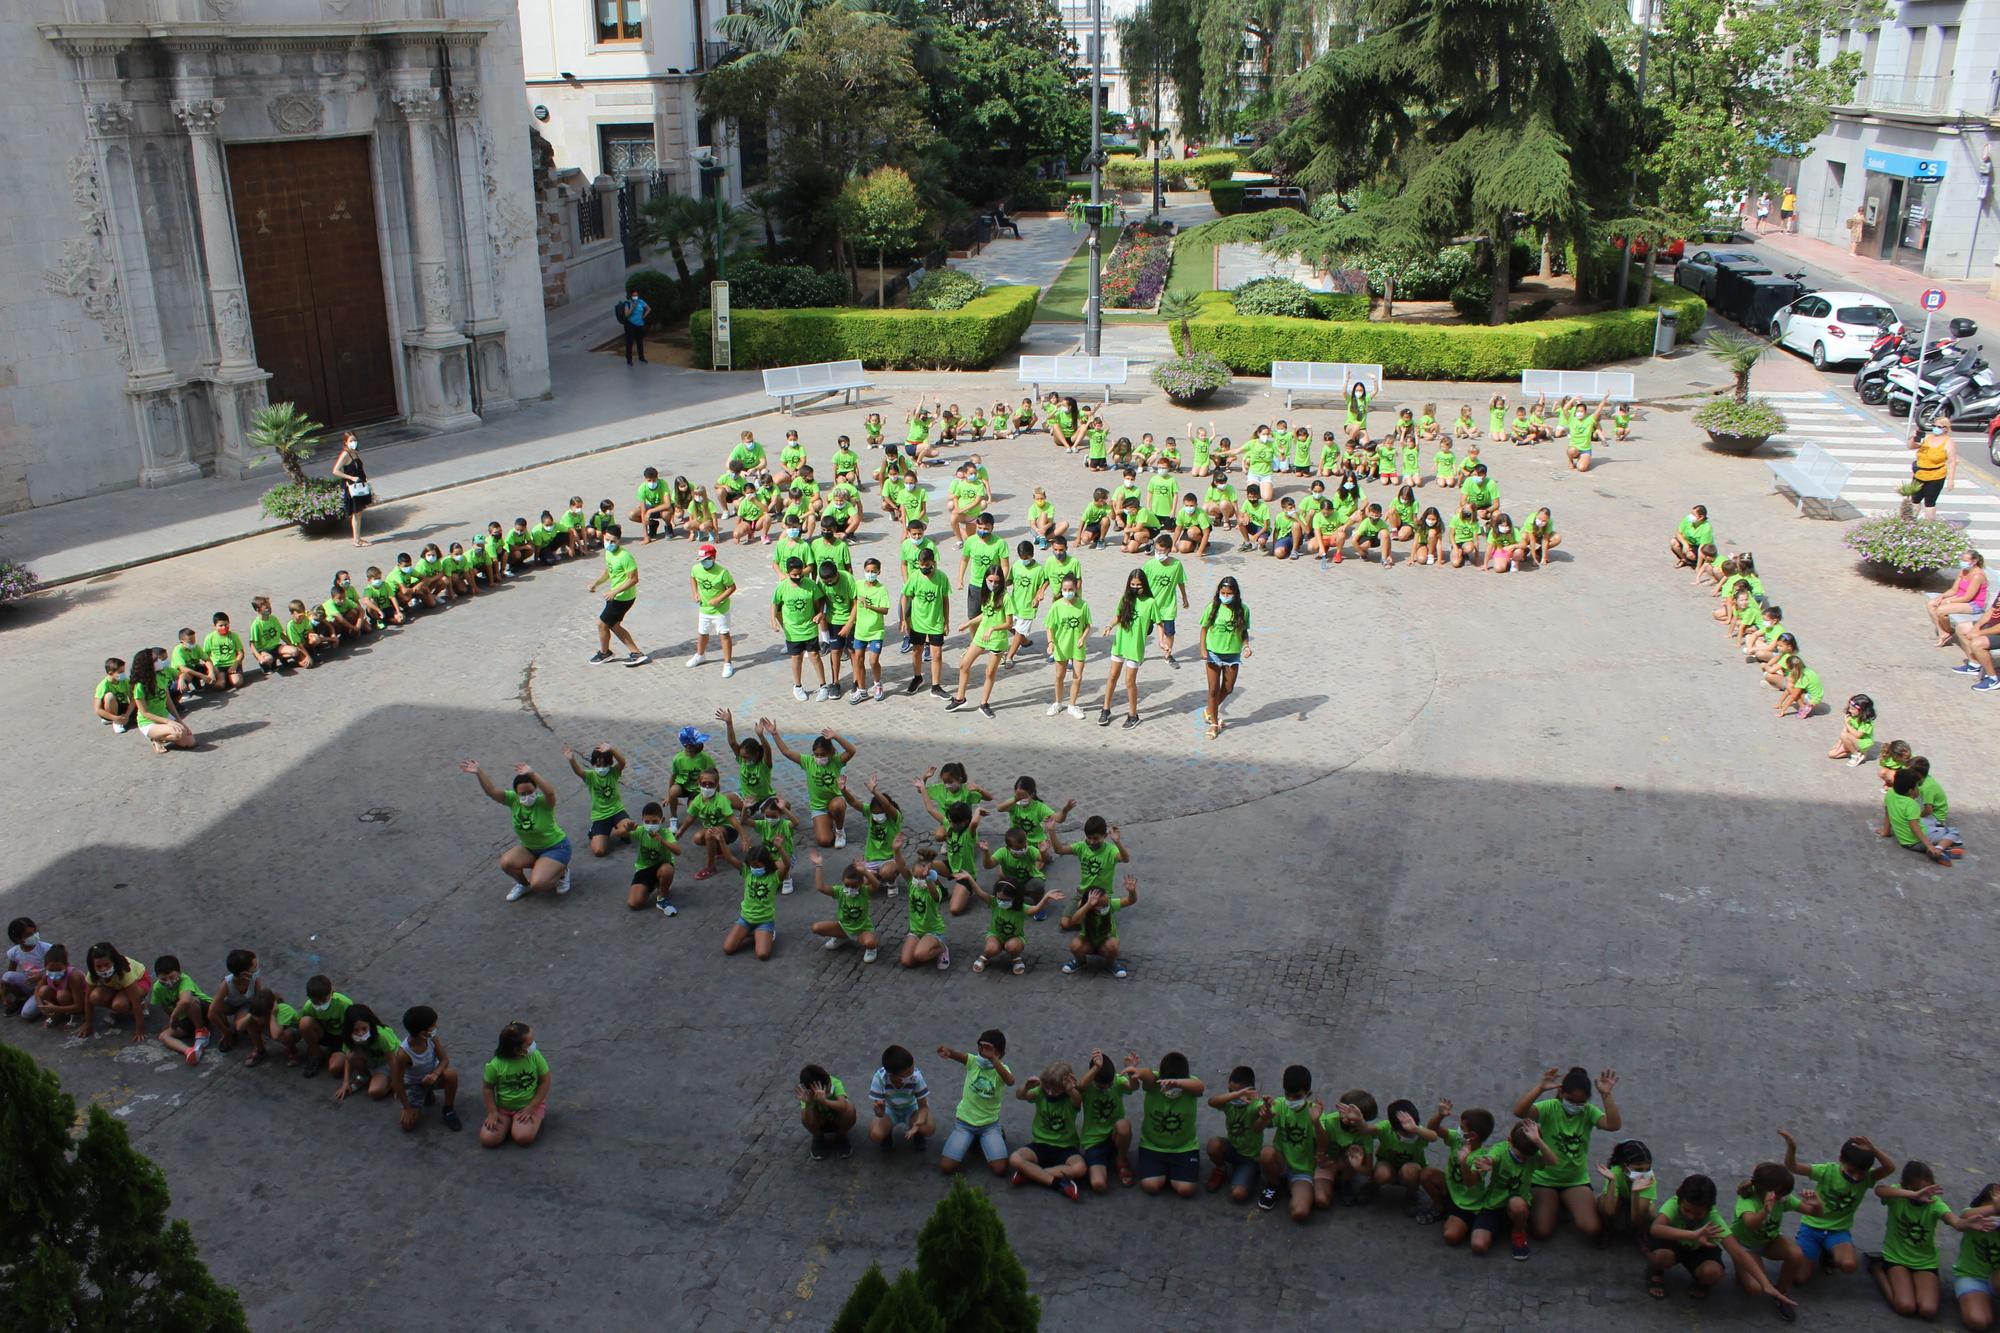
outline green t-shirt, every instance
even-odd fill
[[[786,577],[789,559],[795,558],[799,560],[809,580],[816,567],[816,562],[812,559],[811,546],[808,541],[781,535],[772,547],[772,565],[781,580]]]
[[[774,793],[772,774],[772,763],[767,751],[765,759],[753,762],[738,757],[738,792],[747,806],[767,798]]]
[[[949,493],[957,502],[957,511],[961,516],[976,517],[985,507],[985,488],[975,480],[955,477],[949,484]]]
[[[502,1110],[517,1111],[525,1108],[532,1102],[541,1080],[549,1074],[549,1064],[538,1050],[532,1048],[522,1056],[510,1059],[494,1057],[484,1067],[484,1083],[493,1088],[495,1102]]]
[[[199,1001],[205,1011],[213,998],[200,989],[192,978],[183,973],[175,986],[169,987],[163,982],[155,981],[150,994],[151,1003],[163,1012],[170,1013],[184,996],[192,994]]]
[[[1284,1099],[1273,1102],[1273,1141],[1290,1172],[1310,1174],[1315,1168],[1317,1158],[1316,1125],[1310,1102],[1295,1110]]]
[[[95,700],[102,700],[108,696],[112,698],[121,706],[130,704],[132,698],[133,688],[129,681],[104,678],[96,684],[94,696]]]
[[[939,902],[941,886],[926,879],[914,879],[910,885],[907,897],[907,931],[911,937],[943,936],[946,930]]]
[[[1102,843],[1094,846],[1086,838],[1070,844],[1070,852],[1077,859],[1079,870],[1078,898],[1086,897],[1092,889],[1102,890],[1108,896],[1113,896],[1115,871],[1118,864],[1119,848],[1107,837]]]
[[[1372,1127],[1377,1147],[1378,1161],[1395,1166],[1405,1163],[1427,1165],[1430,1141],[1419,1134],[1405,1138],[1388,1119],[1384,1118],[1375,1122]]]
[[[283,624],[274,616],[260,616],[252,620],[250,627],[250,643],[259,651],[267,653],[274,652],[279,646],[283,636]]]
[[[1171,473],[1157,472],[1146,481],[1146,506],[1157,518],[1166,518],[1174,512],[1178,491],[1176,480]]]
[[[962,551],[967,561],[967,587],[977,587],[983,582],[986,571],[994,564],[1007,564],[1007,546],[1003,539],[996,537],[982,537],[975,533],[963,543]]]
[[[992,1062],[976,1053],[967,1054],[963,1088],[956,1112],[957,1119],[964,1124],[976,1128],[996,1123],[1000,1119],[1002,1078]]]
[[[1213,605],[1204,613],[1202,622],[1205,629],[1204,646],[1208,651],[1224,656],[1241,654],[1247,638],[1245,616],[1240,608],[1232,603]]]
[[[1010,829],[1019,830],[1027,841],[1030,850],[1039,849],[1047,838],[1047,830],[1043,822],[1055,811],[1039,798],[1013,803],[1008,812]]]
[[[606,576],[606,584],[609,600],[621,602],[630,602],[636,598],[636,584],[620,592],[609,592],[637,574],[637,559],[631,552],[622,548],[616,551],[606,551],[603,558]]]
[[[720,827],[729,823],[735,812],[735,808],[726,796],[718,790],[712,797],[697,793],[690,797],[688,806],[689,814],[704,828]]]
[[[943,834],[947,865],[955,874],[976,874],[978,853],[975,828],[969,824],[962,830],[954,830],[948,824]]]
[[[1033,1095],[1034,1109],[1031,1137],[1032,1143],[1059,1148],[1080,1148],[1080,1140],[1077,1122],[1080,1108],[1066,1095],[1053,1095],[1038,1087]]]
[[[1592,1134],[1604,1117],[1603,1109],[1595,1103],[1572,1104],[1557,1096],[1536,1101],[1533,1108],[1545,1144],[1559,1158],[1556,1166],[1538,1165],[1533,1174],[1532,1185],[1553,1188],[1565,1188],[1589,1185],[1588,1155]]]
[[[870,810],[867,815],[868,821],[864,853],[864,859],[870,862],[885,862],[894,858],[894,841],[901,829],[903,821],[899,813]]]
[[[1482,1201],[1482,1209],[1504,1208],[1508,1199],[1516,1197],[1527,1199],[1530,1194],[1530,1178],[1534,1163],[1542,1161],[1539,1154],[1532,1161],[1515,1156],[1510,1143],[1503,1141],[1480,1151],[1474,1157],[1491,1161],[1491,1171],[1486,1176],[1486,1191]]]
[[[816,812],[827,809],[833,799],[840,795],[841,777],[845,761],[837,755],[823,760],[808,752],[801,756],[800,763],[807,782],[810,808]]]
[[[1625,1166],[1612,1166],[1610,1179],[1607,1183],[1605,1192],[1617,1199],[1624,1200],[1633,1193],[1631,1186],[1631,1176]],[[1637,1191],[1637,1197],[1656,1201],[1658,1193],[1658,1179],[1656,1173],[1648,1171],[1645,1185]]]
[[[836,924],[850,936],[873,930],[868,891],[865,887],[850,887],[844,881],[834,885],[835,916]]]
[[[211,631],[205,638],[202,647],[202,654],[206,659],[220,668],[226,669],[234,667],[242,658],[244,650],[241,638],[232,631],[226,634]]]
[[[772,595],[772,604],[779,609],[782,628],[787,642],[816,641],[818,637],[816,618],[818,604],[824,594],[821,585],[809,578],[794,582],[788,579],[775,588]]]
[[[351,1006],[350,998],[335,990],[323,1004],[307,999],[300,1008],[301,1016],[312,1016],[325,1033],[332,1034],[342,1030],[346,1013]]]
[[[677,843],[665,832],[664,825],[656,832],[647,830],[643,824],[634,829],[631,836],[635,852],[635,871],[652,870],[663,864],[673,864],[677,854]]]
[[[744,921],[754,925],[772,922],[775,916],[775,899],[779,886],[779,878],[775,871],[760,871],[747,864],[741,870],[743,885],[739,914]]]
[[[1920,781],[1917,798],[1920,804],[1931,807],[1932,816],[1940,822],[1948,821],[1949,803],[1943,788],[1934,775],[1927,775]]]
[[[988,933],[1003,944],[1009,940],[1024,937],[1026,924],[1025,896],[1017,896],[1011,907],[1005,898],[996,894],[991,901]]]
[[[702,613],[723,615],[728,612],[731,598],[725,591],[733,587],[733,576],[719,563],[709,568],[704,568],[697,562],[692,571],[692,577],[699,600],[698,607]]]
[[[2000,1232],[1982,1232],[1972,1231],[1964,1234],[1961,1239],[1953,1272],[1955,1276],[1990,1280],[1996,1268],[2000,1266]]]
[[[1898,842],[1905,846],[1915,847],[1921,845],[1919,839],[1911,827],[1910,821],[1921,816],[1921,803],[1918,798],[1898,794],[1893,789],[1885,788],[1883,792],[1884,807],[1891,831]]]
[[[889,590],[879,582],[862,581],[855,590],[855,600],[859,607],[855,615],[853,635],[857,643],[872,643],[884,638],[890,601]]]
[[[950,580],[941,572],[934,570],[928,577],[919,569],[907,579],[903,595],[910,601],[906,627],[912,634],[941,635],[946,631],[946,618],[951,588]]]
[[[171,651],[169,659],[171,667],[177,671],[185,669],[195,669],[200,667],[205,660],[201,646],[190,643],[176,645]]]
[[[635,494],[640,504],[647,506],[659,506],[664,499],[666,492],[666,484],[662,479],[649,482],[642,482],[637,488]]]
[[[1725,1225],[1719,1209],[1712,1206],[1704,1215],[1684,1213],[1678,1196],[1668,1199],[1659,1209],[1659,1217],[1670,1226],[1684,1230],[1697,1232],[1710,1225]],[[1696,1241],[1674,1241],[1675,1248],[1686,1249],[1700,1248],[1706,1242]]]
[[[1937,1271],[1941,1262],[1936,1237],[1936,1225],[1952,1210],[1943,1198],[1935,1196],[1921,1203],[1901,1198],[1886,1200],[1887,1217],[1881,1254],[1885,1263],[1917,1271]]]
[[[623,816],[625,812],[622,797],[622,773],[614,766],[600,773],[586,766],[582,781],[590,796],[590,818],[592,822]]]
[[[1447,1158],[1444,1170],[1449,1196],[1454,1207],[1469,1212],[1476,1212],[1483,1208],[1487,1185],[1486,1180],[1470,1167],[1470,1160],[1478,1155],[1476,1151],[1466,1155],[1466,1161],[1460,1161],[1465,1146],[1463,1133],[1456,1128],[1447,1127],[1441,1130],[1441,1136],[1447,1147]]]
[[[1129,623],[1116,624],[1113,634],[1113,655],[1128,662],[1137,663],[1143,660],[1147,639],[1156,619],[1150,604],[1142,600],[1135,604]]]
[[[1057,661],[1080,662],[1085,658],[1085,643],[1091,624],[1089,608],[1079,599],[1065,600],[1059,595],[1043,616],[1049,635],[1050,650]]]
[[[1179,560],[1154,558],[1140,567],[1153,593],[1152,613],[1155,620],[1170,620],[1175,618],[1178,596],[1186,583],[1186,568]]]
[[[830,627],[838,628],[845,627],[853,616],[857,589],[856,582],[850,573],[837,572],[833,580],[820,585],[828,605],[828,622]]]
[[[1124,1099],[1136,1085],[1127,1075],[1115,1074],[1108,1085],[1100,1085],[1093,1079],[1083,1079],[1079,1084],[1083,1099],[1080,1130],[1080,1145],[1085,1148],[1093,1147],[1111,1138],[1117,1122],[1125,1115]]]
[[[1812,1163],[1809,1168],[1810,1176],[1820,1199],[1821,1213],[1802,1217],[1801,1226],[1829,1231],[1851,1231],[1862,1201],[1874,1183],[1872,1177],[1866,1173],[1859,1181],[1849,1179],[1842,1171],[1839,1161]]]
[[[1183,1092],[1166,1090],[1155,1086],[1145,1090],[1140,1143],[1142,1149],[1159,1153],[1184,1154],[1195,1152],[1197,1147],[1196,1100]]]
[[[555,800],[546,794],[540,794],[532,806],[524,806],[518,793],[510,787],[505,793],[514,830],[521,845],[530,851],[539,852],[555,846],[563,841],[566,835],[556,821]]]
[[[1685,542],[1697,548],[1713,543],[1713,533],[1712,522],[1704,521],[1698,524],[1690,517],[1683,517],[1678,526],[1678,532]]]
[[[684,747],[674,754],[670,762],[670,785],[679,786],[685,794],[693,792],[700,773],[717,771],[716,760],[704,750],[691,753]]]
[[[1744,1219],[1763,1208],[1761,1197],[1738,1197],[1735,1202],[1729,1235],[1754,1253],[1760,1252],[1767,1245],[1780,1237],[1784,1213],[1800,1211],[1803,1203],[1797,1194],[1787,1194],[1774,1202],[1760,1227],[1752,1228]]]
[[[1010,566],[1006,609],[1010,616],[1028,618],[1032,616],[1036,594],[1042,585],[1046,571],[1045,566],[1030,562],[1017,562]]]
[[[1258,1158],[1264,1144],[1264,1131],[1255,1125],[1262,1111],[1262,1099],[1255,1098],[1244,1101],[1231,1101],[1222,1106],[1225,1119],[1225,1138],[1230,1147],[1240,1156],[1254,1161]]]

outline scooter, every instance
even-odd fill
[[[1900,367],[1914,365],[1918,357],[1914,347],[1916,336],[1907,327],[1899,324],[1876,339],[1871,345],[1869,359],[1855,373],[1853,387],[1863,403],[1877,406],[1886,400],[1888,374]],[[1961,317],[1952,319],[1947,333],[1932,340],[1923,357],[1927,367],[1931,359],[1952,355],[1957,340],[1973,336],[1978,330],[1976,322]]]
[[[1979,355],[1979,347],[1955,349],[1958,354],[1948,359],[1925,360],[1921,380],[1914,364],[1896,369],[1888,376],[1887,405],[1892,416],[1908,416],[1914,402],[1929,406],[1940,400],[1954,384],[1962,383],[1986,369],[1986,362]]]
[[[1949,417],[1954,424],[1981,429],[2000,415],[2000,377],[1983,367],[1968,374],[1952,375],[1941,384],[1937,394],[1924,400],[1918,410],[1918,422],[1927,430],[1939,415]]]

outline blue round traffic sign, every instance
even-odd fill
[[[1920,298],[1921,305],[1924,310],[1934,312],[1943,308],[1945,304],[1945,292],[1941,289],[1932,288],[1924,291]]]

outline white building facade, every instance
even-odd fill
[[[1103,105],[1107,111],[1135,119],[1127,73],[1123,65],[1115,21],[1130,16],[1137,9],[1137,0],[1095,0],[1102,8],[1103,65],[1102,72]],[[1096,28],[1093,0],[1056,0],[1062,28],[1075,44],[1077,64],[1084,74],[1083,86],[1087,92],[1096,50]],[[1150,108],[1141,108],[1141,112],[1149,114]]]
[[[269,401],[294,401],[330,428],[395,420],[434,430],[467,425],[548,391],[547,349],[529,191],[530,158],[515,13],[509,0],[19,0],[0,14],[0,116],[13,183],[0,214],[0,510],[270,466],[246,440],[253,412]]]
[[[2000,218],[1991,193],[1991,150],[2000,130],[1996,107],[1996,61],[2000,61],[2000,4],[1979,0],[1925,0],[1900,5],[1894,19],[1873,31],[1846,31],[1828,49],[1861,53],[1863,76],[1850,105],[1839,108],[1828,131],[1811,142],[1809,155],[1797,163],[1799,229],[1826,241],[1847,243],[1846,220],[1859,206],[1865,218],[1860,253],[1933,278],[2000,278]]]

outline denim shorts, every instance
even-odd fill
[[[852,647],[868,655],[879,655],[884,641],[881,637],[870,640],[857,640],[853,642]]]
[[[775,944],[777,931],[774,921],[757,923],[752,923],[740,916],[736,920],[736,925],[754,932],[763,932],[769,934]]]
[[[1807,1226],[1802,1223],[1795,1234],[1795,1238],[1807,1263],[1816,1263],[1840,1245],[1853,1245],[1853,1238],[1848,1230],[1833,1230]]]
[[[546,858],[555,860],[567,867],[571,861],[572,845],[566,835],[561,841],[547,848],[533,851],[534,856],[538,859]]]
[[[1225,1141],[1224,1161],[1230,1185],[1234,1188],[1248,1188],[1255,1184],[1260,1174],[1260,1163],[1256,1158],[1246,1157]]]
[[[1954,1297],[1961,1300],[1968,1294],[1992,1295],[1992,1288],[1990,1279],[1954,1275]]]
[[[1171,638],[1175,637],[1177,630],[1177,622],[1174,618],[1157,619],[1154,624],[1166,637]]]
[[[1004,1134],[998,1122],[982,1126],[972,1126],[958,1119],[949,1133],[941,1151],[941,1158],[960,1162],[976,1142],[985,1161],[1004,1161],[1008,1155]]]
[[[1241,653],[1227,654],[1222,654],[1212,651],[1206,651],[1206,659],[1209,664],[1219,667],[1233,667],[1240,666],[1241,660]]]

